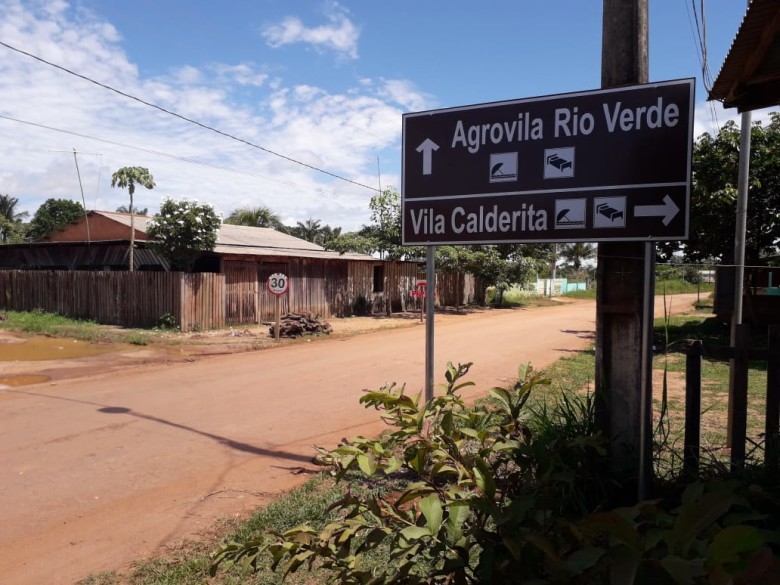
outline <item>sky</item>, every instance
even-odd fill
[[[0,111],[0,193],[19,198],[19,208],[32,214],[49,197],[85,202],[87,208],[110,211],[129,203],[127,191],[111,187],[111,174],[123,166],[143,166],[155,176],[156,188],[135,190],[135,206],[156,213],[163,198],[188,198],[211,204],[225,217],[237,208],[266,206],[290,226],[311,219],[351,232],[370,222],[369,200],[381,188],[401,188],[401,125],[403,113],[596,89],[600,86],[602,1],[596,0],[530,1],[380,0],[229,0],[221,3],[198,0],[0,0]],[[695,136],[713,131],[738,114],[706,99],[694,12],[704,6],[707,58],[712,77],[716,77],[746,9],[744,1],[658,0],[649,2],[649,81],[697,78]],[[764,110],[754,114],[754,120],[768,118]]]

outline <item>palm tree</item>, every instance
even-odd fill
[[[297,225],[291,229],[292,234],[309,242],[316,243],[322,229],[321,221],[310,218],[303,222],[297,222]]]
[[[284,231],[284,226],[279,216],[267,207],[261,206],[256,207],[250,207],[240,208],[232,211],[225,221],[228,224],[256,227],[265,227],[275,229],[280,231]]]
[[[116,171],[112,176],[111,187],[127,188],[129,193],[130,199],[129,205],[131,234],[129,254],[129,271],[134,271],[134,213],[133,198],[136,183],[148,189],[152,189],[156,186],[153,177],[147,168],[141,167],[123,167]]]
[[[0,217],[13,222],[21,221],[21,220],[29,215],[28,211],[17,212],[16,209],[19,202],[18,198],[12,197],[9,195],[0,195]]]
[[[579,277],[584,261],[594,258],[595,253],[595,249],[593,245],[589,243],[578,242],[564,245],[560,252],[561,257],[566,261],[567,266],[571,268],[577,277]]]
[[[332,227],[326,224],[320,230],[317,243],[327,249],[330,249],[336,239],[341,235],[342,229],[341,227]]]
[[[20,223],[22,219],[26,218],[30,214],[26,211],[16,211],[19,202],[18,198],[12,197],[9,195],[0,195],[0,236],[2,239],[2,243],[7,243],[10,229],[10,224]]]
[[[131,211],[126,205],[120,205],[116,210],[117,213],[131,213]],[[144,216],[148,216],[148,208],[141,209],[136,209],[132,211],[139,215]]]

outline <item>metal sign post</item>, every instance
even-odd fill
[[[267,282],[267,288],[270,293],[275,296],[275,315],[274,338],[278,341],[280,337],[281,303],[281,296],[288,292],[289,284],[289,279],[285,274],[279,273],[275,273],[270,275]]]
[[[425,395],[426,401],[430,401],[433,397],[434,383],[434,310],[436,285],[435,262],[435,246],[428,246],[426,257],[426,322],[425,329],[426,333],[425,366]]]

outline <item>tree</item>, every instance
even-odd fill
[[[46,237],[54,231],[85,215],[85,209],[80,203],[65,199],[54,199],[52,198],[45,201],[36,211],[30,223],[27,235],[28,239],[34,241]]]
[[[310,242],[315,243],[322,227],[321,225],[321,221],[310,218],[303,222],[297,222],[296,226],[290,228],[289,233],[294,236]]]
[[[160,212],[154,215],[147,227],[147,234],[149,238],[149,246],[168,260],[175,269],[190,272],[199,256],[204,252],[212,251],[216,245],[221,220],[211,205],[185,199],[179,200],[165,199],[160,208]]]
[[[136,184],[140,185],[150,190],[155,187],[154,179],[147,168],[141,167],[124,167],[117,170],[112,176],[111,186],[123,189],[127,188],[129,193],[130,202],[128,207],[130,215],[130,237],[129,260],[129,271],[134,271],[134,247],[135,243],[134,212],[133,198]]]
[[[239,225],[255,227],[263,227],[275,229],[279,231],[285,231],[285,227],[280,218],[277,214],[267,207],[261,206],[256,207],[247,207],[237,209],[231,212],[225,222],[227,224]]]
[[[124,205],[117,207],[116,212],[119,213],[131,213],[130,209],[127,206]],[[146,216],[148,215],[148,208],[142,208],[144,209],[139,209],[133,210],[137,215]]]
[[[580,278],[582,271],[584,262],[595,257],[595,249],[590,243],[576,242],[578,243],[565,244],[560,250],[560,256],[564,259],[566,266],[576,278]]]
[[[548,266],[553,256],[552,246],[548,244],[502,244],[500,245],[483,245],[473,246],[469,260],[466,264],[468,271],[481,279],[485,286],[494,286],[496,290],[495,303],[500,306],[505,291],[515,284],[523,285],[534,278],[537,273]]]
[[[739,157],[740,130],[734,121],[727,121],[715,136],[706,133],[699,137],[694,145],[692,166],[693,176],[690,217],[690,239],[685,242],[672,242],[659,245],[659,258],[669,262],[675,254],[681,254],[686,262],[701,262],[715,259],[728,262],[733,258]],[[747,227],[745,254],[745,264],[760,264],[763,258],[777,252],[777,244],[780,239],[780,113],[771,112],[769,125],[763,126],[760,121],[755,122],[751,130],[751,146]]]
[[[334,242],[341,236],[342,228],[340,227],[332,227],[327,224],[321,228],[319,234],[318,234],[316,243],[324,247],[329,250],[333,249]]]
[[[376,243],[374,239],[365,235],[360,232],[346,232],[338,235],[331,240],[328,245],[328,249],[343,254],[349,252],[371,255],[376,249]]]
[[[385,259],[402,259],[405,255],[404,249],[401,245],[402,239],[402,228],[400,194],[394,189],[389,188],[372,197],[369,204],[372,224],[369,228],[371,235],[375,240],[380,258]]]
[[[24,231],[22,220],[30,214],[26,211],[17,211],[18,199],[9,195],[0,195],[0,242],[4,243],[14,243],[22,239]]]

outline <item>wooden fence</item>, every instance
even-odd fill
[[[51,271],[22,271],[0,270],[0,306],[8,310],[26,311],[41,310],[75,318],[90,319],[100,323],[132,327],[153,327],[163,315],[171,314],[184,331],[224,327],[224,275],[208,273],[186,274],[174,272]]]
[[[10,310],[31,311],[37,309],[77,318],[91,319],[101,323],[132,327],[152,327],[166,314],[172,315],[183,331],[202,330],[258,323],[273,320],[276,298],[265,289],[266,278],[275,272],[283,272],[290,277],[289,293],[281,297],[282,312],[314,312],[326,317],[378,312],[407,310],[417,273],[416,265],[411,263],[328,262],[296,258],[288,262],[266,262],[224,261],[222,273],[135,272],[115,271],[40,271],[0,270],[0,306]]]
[[[166,314],[172,315],[183,331],[215,329],[227,326],[247,325],[273,320],[276,298],[265,289],[265,282],[273,272],[283,272],[289,276],[289,292],[281,297],[282,312],[312,312],[327,317],[415,310],[417,306],[411,294],[418,279],[422,278],[416,263],[403,262],[328,261],[291,258],[286,262],[224,260],[221,273],[85,271],[0,270],[0,306],[10,310],[29,311],[37,309],[77,318],[90,319],[100,323],[132,327],[153,327]],[[476,282],[471,275],[445,275],[438,275],[436,293],[439,304],[461,304],[475,301]]]

